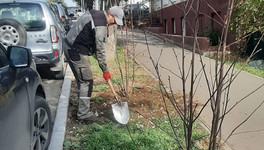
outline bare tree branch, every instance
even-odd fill
[[[219,125],[219,118],[218,120],[220,113],[220,108],[223,84],[221,81],[218,85],[217,83],[217,88],[215,109],[213,113],[213,117],[212,124],[211,133],[210,137],[209,150],[214,150],[218,145],[216,142],[217,133]],[[226,15],[225,25],[223,29],[223,49],[221,59],[220,75],[218,80],[220,81],[223,80],[224,70],[225,55],[226,47],[226,41],[228,32],[228,28],[230,23],[231,18],[233,9],[234,8],[235,0],[229,0],[227,16]]]
[[[173,49],[174,55],[175,56],[178,68],[181,75],[182,78],[183,76],[179,62],[178,57],[175,51],[175,49]]]
[[[199,11],[200,14],[208,18],[213,20],[215,22],[221,26],[224,26],[224,24],[215,19],[208,15],[204,13],[200,12]]]
[[[239,39],[233,42],[226,46],[229,47],[233,45],[236,44],[242,40],[243,40],[248,37],[257,32],[258,31],[259,31],[264,28],[264,27],[259,27],[261,28],[257,29],[251,33],[250,33],[246,35],[245,35]]]
[[[172,88],[170,77],[169,78],[169,85],[170,91],[172,95],[173,96],[171,96],[176,105],[177,110],[176,110],[179,114],[181,117],[182,121],[183,120],[185,119],[182,119],[184,117],[182,112],[181,111],[180,106],[177,102],[174,96],[174,94]]]
[[[244,97],[238,101],[227,111],[225,111],[227,112],[220,117],[221,118],[223,117],[232,111],[235,107],[236,106],[243,101],[248,97],[253,94],[264,86],[264,84],[263,84],[256,89],[251,92]]]
[[[221,17],[217,11],[205,0],[202,0],[202,2],[205,2],[210,9],[221,19],[222,23],[226,23],[225,22]],[[211,18],[212,18],[212,17],[211,16]]]
[[[201,74],[200,76],[195,89],[194,91],[194,95],[195,95],[197,91],[200,84],[200,83],[202,76]],[[196,75],[196,77],[197,77],[197,76]],[[194,97],[193,96],[193,98],[194,98]]]
[[[264,102],[264,99],[254,110],[249,116],[236,127],[233,129],[227,138],[224,142],[225,144],[226,142],[238,128],[244,124],[249,118],[251,118],[252,115],[261,107]]]
[[[175,76],[181,79],[182,77],[178,75],[169,69],[165,67],[164,68],[161,64],[160,66],[161,68],[167,70],[168,71]]]

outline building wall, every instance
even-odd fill
[[[182,25],[184,13],[183,8],[187,1],[179,0],[174,0],[174,5],[171,4],[170,0],[153,0],[151,5],[156,7],[152,7],[152,24],[161,24],[160,28],[155,27],[155,32],[159,31],[159,33],[166,33],[166,26],[165,21],[168,25],[167,34],[178,35],[183,35],[183,27]],[[201,0],[199,11],[200,9],[199,18],[199,31],[198,36],[202,37],[206,37],[209,31],[213,28],[221,32],[224,18],[226,14],[227,10],[227,5],[228,5],[226,0],[206,0],[206,2]],[[195,13],[191,10],[186,17],[187,18],[186,25],[186,36],[194,36],[195,17]],[[234,33],[230,33],[228,37],[228,43],[234,42]],[[176,33],[174,33],[173,24],[174,19],[176,23]],[[196,1],[194,1],[193,9],[196,9]],[[211,9],[208,5],[209,4],[213,9],[214,7],[215,11]],[[219,16],[214,12],[216,11],[219,15]],[[191,7],[187,6],[187,9]],[[149,29],[150,31],[153,29]]]

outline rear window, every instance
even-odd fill
[[[7,18],[14,19],[18,21],[24,26],[27,31],[40,31],[44,30],[46,26],[45,22],[45,18],[41,7],[39,4],[23,3],[12,3],[10,4],[0,4],[0,18],[2,19]]]

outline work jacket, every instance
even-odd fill
[[[105,52],[105,46],[107,38],[107,21],[105,13],[101,11],[94,10],[90,10],[90,11],[85,12],[77,21],[70,30],[67,35],[66,41],[71,45],[72,45],[73,49],[77,52],[83,55],[87,55],[91,56],[91,55],[95,54],[98,61],[99,65],[103,72],[107,72],[109,71],[107,66]]]

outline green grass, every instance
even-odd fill
[[[102,74],[102,71],[99,66],[98,62],[94,56],[92,56],[91,58],[90,56],[91,69],[92,67],[93,74]]]
[[[151,126],[147,127],[143,127],[143,123],[137,122],[130,122],[127,126],[131,134],[131,138],[128,131],[126,127],[122,125],[114,123],[110,123],[102,125],[95,123],[86,126],[82,132],[82,135],[79,142],[75,143],[72,143],[65,141],[64,145],[64,149],[71,148],[74,146],[78,149],[85,150],[138,150],[136,149],[143,150],[175,150],[179,149],[178,145],[175,139],[167,134],[173,135],[172,130],[168,122],[168,119],[162,118],[158,118],[154,121],[158,123],[159,128]],[[177,130],[181,140],[183,138],[183,128],[179,119],[175,117],[173,122],[178,125]],[[205,133],[198,131],[196,125],[193,134],[193,138],[196,140],[204,136]],[[180,140],[182,144],[185,141]],[[161,130],[165,130],[168,134],[163,131]],[[194,150],[199,149],[197,148],[193,148]]]
[[[131,72],[133,65],[133,61],[131,57],[129,56],[125,56],[125,54],[122,47],[119,45],[118,44],[116,48],[117,52],[117,55],[115,59],[117,63],[118,60],[121,65],[125,65],[125,63],[125,62],[129,64],[127,64],[126,65],[130,65],[129,66]],[[118,69],[118,65],[116,63],[115,69]],[[129,55],[128,53],[127,55]]]
[[[121,85],[122,81],[121,77],[113,77],[115,78],[111,78],[112,83],[114,84]]]
[[[137,87],[133,87],[132,90],[135,91],[139,91],[141,89]]]
[[[264,70],[254,67],[252,67],[247,64],[246,65],[243,70],[244,71],[245,71],[254,75],[264,78]],[[243,64],[243,62],[237,62],[235,66],[235,68],[240,69],[242,68]],[[229,62],[226,62],[227,65],[231,65],[233,63]]]
[[[95,56],[91,56],[90,59],[91,67],[94,75],[95,74],[102,74],[101,68],[99,66],[97,59],[96,60]],[[125,59],[124,56],[122,48],[120,45],[117,45],[116,50],[117,48],[117,55],[119,59],[119,62],[122,64],[124,64]],[[115,61],[110,61],[109,63],[108,61],[108,66],[112,65],[110,66],[114,69],[118,69],[118,66]],[[131,64],[131,61],[130,62]]]
[[[67,149],[65,150],[72,149],[77,149],[75,150],[80,149],[80,143],[78,142],[76,142],[64,141],[63,145],[63,149]]]
[[[105,102],[107,100],[99,96],[95,96],[97,97],[92,97],[92,101],[97,102],[95,103],[100,102]]]
[[[125,60],[124,55],[123,48],[119,45],[118,44],[116,48],[117,52],[117,56],[119,60],[120,63],[124,63]]]
[[[107,84],[99,84],[101,85],[97,85],[93,87],[93,91],[99,92],[103,92],[106,91],[109,87],[109,85]]]

